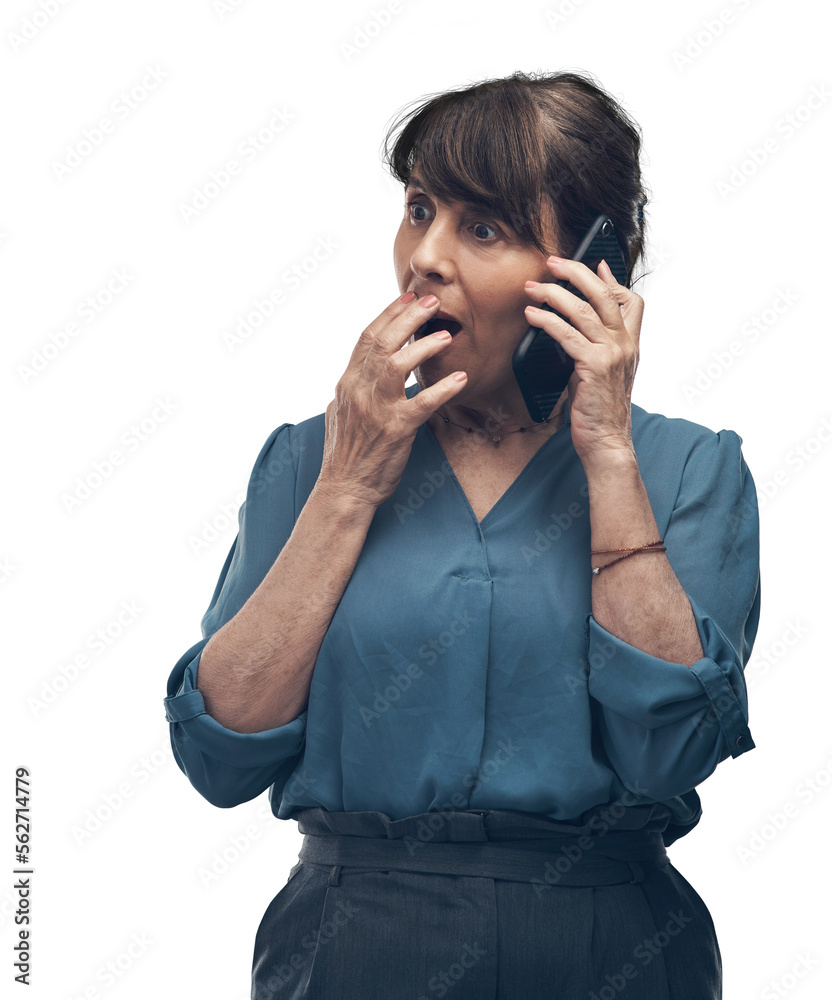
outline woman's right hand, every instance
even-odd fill
[[[322,465],[316,488],[375,507],[387,500],[395,491],[402,477],[417,430],[440,406],[449,401],[466,385],[467,379],[456,380],[453,373],[408,399],[403,388],[410,372],[424,360],[442,351],[452,340],[440,332],[423,337],[404,347],[408,340],[436,312],[438,301],[427,307],[423,304],[426,297],[405,303],[398,297],[360,334],[346,370],[336,386],[335,396],[326,409],[326,429]]]

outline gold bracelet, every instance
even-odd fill
[[[649,551],[658,551],[663,552],[667,550],[663,543],[663,539],[659,540],[638,548],[626,549],[594,550],[589,554],[592,555],[621,552],[625,552],[626,554],[602,566],[592,568],[592,575],[598,575],[601,570],[621,561],[638,552]]]

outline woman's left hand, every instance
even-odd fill
[[[644,305],[643,297],[617,283],[605,261],[600,264],[597,276],[585,264],[572,260],[550,259],[547,263],[555,279],[567,279],[588,298],[586,303],[562,286],[547,281],[524,289],[535,302],[545,302],[569,319],[570,325],[548,310],[535,311],[531,306],[525,309],[529,324],[543,328],[574,359],[575,369],[568,383],[572,443],[584,465],[603,460],[610,453],[632,453],[631,420],[631,393],[638,360],[639,339]]]

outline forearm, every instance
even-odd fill
[[[376,508],[342,498],[317,486],[310,495],[282,551],[259,586],[236,616],[212,636],[202,651],[196,685],[203,695],[207,713],[226,728],[243,733],[259,732],[289,723],[306,707],[314,664],[324,637],[358,559]]]
[[[689,601],[664,552],[647,550],[629,557],[592,576],[592,612],[597,624],[625,642],[657,658],[689,666],[703,658],[704,653]],[[614,452],[593,463],[585,463],[589,492],[592,550],[640,547],[659,539],[660,535],[634,453]],[[601,567],[619,558],[623,552],[592,556],[592,565]]]

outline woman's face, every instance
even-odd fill
[[[532,301],[523,288],[526,280],[552,281],[552,274],[546,263],[547,255],[520,241],[512,230],[480,208],[440,201],[424,190],[417,165],[406,188],[403,218],[394,241],[394,262],[400,293],[413,290],[420,296],[433,293],[440,299],[437,311],[454,317],[462,326],[449,345],[413,371],[422,388],[459,369],[468,372],[467,385],[455,397],[472,405],[496,397],[515,398],[519,390],[511,367],[512,354],[529,325],[523,310]],[[437,322],[432,329],[442,329],[444,324]]]

